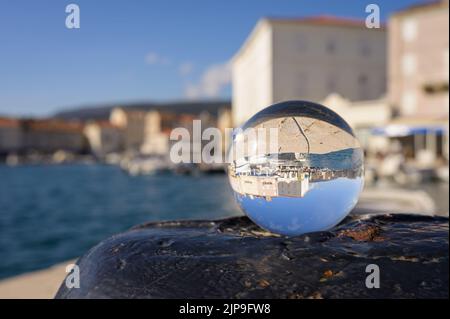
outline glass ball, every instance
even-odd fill
[[[324,106],[306,101],[289,101],[270,106],[257,113],[240,128],[234,130],[228,156],[228,175],[237,203],[250,219],[263,228],[271,232],[289,236],[293,236],[311,232],[328,230],[341,222],[355,206],[364,184],[363,151],[351,127],[336,113]]]

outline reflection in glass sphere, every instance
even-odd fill
[[[322,105],[304,101],[291,101],[273,105],[259,112],[233,133],[232,143],[228,156],[228,172],[229,180],[239,206],[256,224],[272,232],[290,236],[299,235],[305,233],[330,229],[341,221],[355,206],[363,186],[363,152],[350,126],[338,115]]]

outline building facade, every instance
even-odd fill
[[[20,151],[22,147],[22,133],[20,121],[16,119],[4,118],[0,118],[0,155],[5,155],[16,152]]]
[[[385,96],[381,98],[373,100],[355,101],[351,101],[342,97],[338,94],[332,93],[320,103],[328,107],[343,117],[346,121],[353,129],[363,148],[367,151],[367,155],[372,155],[388,147],[388,141],[386,137],[376,136],[372,135],[372,130],[377,127],[382,127],[390,123],[392,116],[392,109],[387,98]]]
[[[394,14],[389,20],[389,73],[389,100],[400,116],[412,116],[426,118],[440,118],[448,117],[449,94],[448,90],[449,74],[449,1],[445,0],[412,7]]]
[[[416,160],[422,167],[433,167],[438,159],[448,159],[449,155],[448,129],[449,105],[449,0],[441,0],[413,6],[394,14],[389,20],[389,49],[388,54],[389,100],[396,114],[396,118],[391,122],[390,131],[398,132],[398,137],[404,148],[409,149],[408,156]]]
[[[33,151],[50,154],[59,151],[66,151],[74,153],[82,153],[87,152],[87,144],[86,139],[83,133],[83,124],[79,122],[71,122],[53,119],[46,119],[44,120],[26,120],[22,121],[22,147],[24,151]]]
[[[158,111],[155,110],[147,112],[145,118],[145,122],[143,142],[140,149],[141,153],[145,154],[149,154],[162,155],[168,154],[169,150],[169,136],[165,130],[163,118],[165,116]]]
[[[122,130],[123,138],[123,146],[125,150],[139,151],[144,142],[145,136],[146,125],[147,117],[146,119],[147,112],[142,110],[126,109],[119,107],[115,107],[112,111],[110,115],[110,123],[115,126]]]
[[[107,121],[92,121],[85,124],[83,131],[85,136],[86,136],[90,149],[92,153],[98,156],[103,156],[112,153],[121,151],[122,147],[122,130],[116,126]]]
[[[247,40],[232,60],[232,101],[234,125],[240,125],[257,112],[265,107],[278,102],[297,99],[318,102],[323,101],[330,93],[337,93],[349,100],[366,100],[377,99],[386,92],[386,33],[384,28],[376,29],[365,28],[365,22],[331,17],[318,17],[299,19],[266,19],[260,20]]]

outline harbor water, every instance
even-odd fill
[[[242,214],[236,204],[226,175],[192,176],[173,175],[137,176],[129,176],[117,167],[100,165],[44,165],[9,167],[0,165],[0,279],[43,268],[78,257],[100,241],[116,233],[124,231],[137,224],[150,221],[189,219],[215,219]],[[448,212],[448,184],[443,183],[416,186],[433,197],[439,210]]]
[[[199,176],[179,176],[167,175],[131,177],[116,167],[97,165],[51,165],[47,166],[26,166],[14,167],[0,166],[0,279],[26,272],[43,268],[81,255],[98,242],[115,233],[124,231],[137,224],[150,221],[189,219],[213,219],[241,214],[235,203],[225,175]]]

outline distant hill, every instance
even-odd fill
[[[87,107],[83,107],[55,113],[53,117],[56,118],[70,120],[79,120],[83,121],[92,119],[95,120],[101,120],[108,119],[112,109],[119,106],[126,109],[147,110],[158,110],[176,113],[183,113],[197,115],[204,111],[206,111],[213,115],[217,115],[219,110],[225,108],[231,108],[231,101],[190,101],[188,102],[158,103],[130,103]]]

